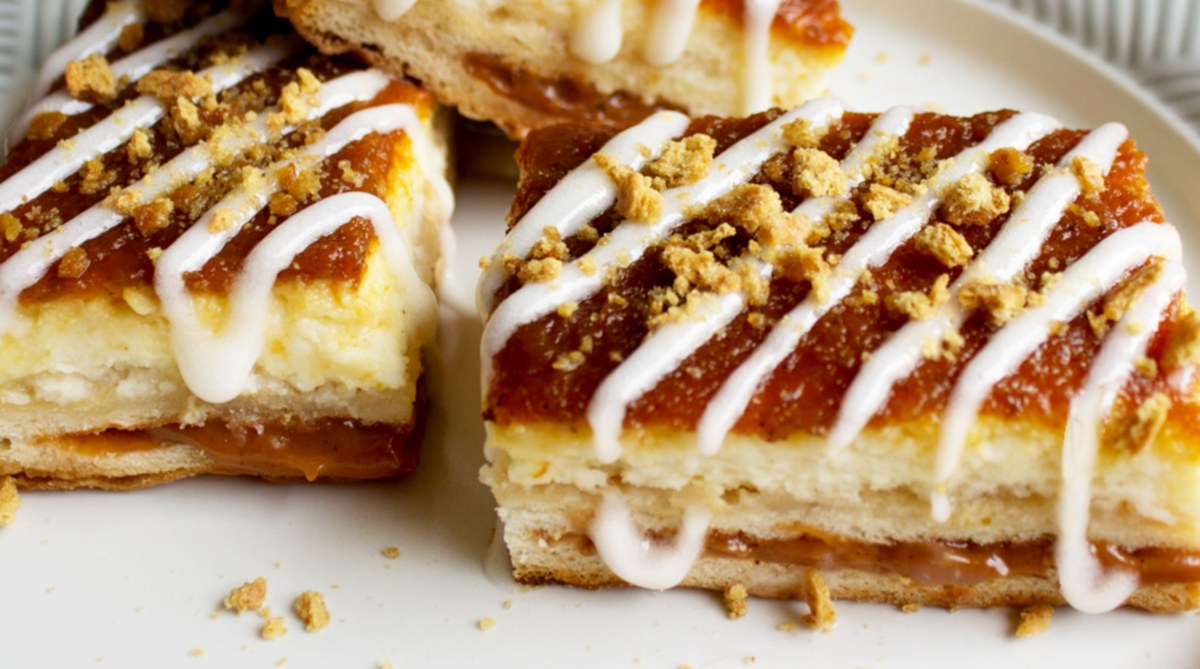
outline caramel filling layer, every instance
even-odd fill
[[[310,421],[251,423],[211,420],[200,426],[169,425],[143,430],[108,430],[97,434],[79,435],[63,440],[68,449],[85,456],[102,457],[152,450],[168,445],[183,443],[202,451],[215,462],[221,473],[252,475],[270,479],[345,480],[364,480],[394,477],[415,471],[418,463],[419,445],[423,424],[419,419],[402,426],[382,424],[369,425],[352,419],[329,418]]]
[[[992,580],[1013,577],[1048,578],[1054,568],[1054,541],[1049,537],[1032,541],[979,544],[968,542],[904,542],[877,544],[847,539],[801,535],[785,539],[757,539],[741,533],[711,532],[706,542],[704,556],[714,558],[733,558],[829,571],[850,570],[904,577],[925,585],[969,587]],[[1092,542],[1091,551],[1105,568],[1136,571],[1142,586],[1200,582],[1200,552],[1166,548],[1128,548],[1101,542]],[[584,534],[571,534],[557,541],[579,541],[581,553],[594,554],[594,546]]]

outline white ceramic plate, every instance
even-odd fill
[[[1194,616],[1157,617],[1125,611],[1098,617],[1060,610],[1049,633],[1022,641],[1012,640],[1013,612],[925,610],[908,616],[888,606],[841,604],[832,634],[776,630],[779,623],[800,622],[804,604],[754,600],[746,618],[729,622],[717,596],[702,592],[584,591],[549,587],[524,591],[509,580],[504,554],[488,543],[494,522],[490,494],[476,482],[484,433],[478,415],[478,325],[471,305],[477,260],[500,239],[513,184],[468,177],[459,187],[459,253],[444,309],[434,380],[436,406],[420,472],[404,482],[350,486],[278,486],[243,480],[192,480],[134,493],[28,493],[14,525],[0,530],[0,667],[273,667],[378,667],[386,658],[396,666],[736,667],[755,658],[754,666],[829,667],[1195,666],[1200,647]],[[846,12],[860,28],[847,60],[834,77],[832,90],[860,110],[878,109],[905,101],[965,113],[1006,106],[1050,112],[1072,125],[1089,126],[1117,118],[1126,122],[1152,158],[1152,185],[1195,255],[1200,237],[1190,222],[1200,218],[1200,147],[1154,100],[1082,50],[988,5],[845,0]],[[259,616],[213,612],[229,588],[259,575],[269,579],[268,605],[287,618],[290,633],[274,642],[259,639]],[[323,590],[335,620],[326,630],[310,635],[288,611],[292,599],[304,589]],[[390,544],[401,548],[401,558],[389,561],[379,551]],[[496,622],[487,632],[476,625],[488,616]]]

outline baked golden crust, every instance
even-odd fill
[[[1143,176],[1145,158],[1116,123],[1088,131],[1066,130],[1045,116],[1004,111],[962,118],[898,108],[879,115],[848,114],[828,100],[734,120],[661,114],[619,133],[595,126],[564,125],[532,133],[517,154],[523,177],[510,214],[510,233],[485,269],[479,292],[485,324],[483,354],[490,463],[482,473],[497,499],[517,575],[591,586],[619,580],[656,589],[685,584],[723,589],[742,581],[750,593],[795,597],[806,572],[824,573],[834,596],[949,607],[1068,602],[1094,612],[1125,604],[1163,611],[1193,607],[1200,573],[1185,567],[1200,551],[1200,458],[1194,358],[1184,361],[1194,317],[1184,301],[1179,236],[1164,220]],[[660,161],[707,142],[718,153],[679,185],[666,183]]]
[[[69,64],[65,77],[48,69],[40,84],[47,97],[34,103],[10,131],[11,153],[0,171],[0,289],[6,301],[0,308],[0,431],[11,443],[0,455],[0,472],[17,476],[23,487],[140,487],[200,473],[251,474],[278,480],[379,478],[413,470],[422,421],[422,351],[432,338],[434,316],[432,288],[443,226],[453,205],[446,179],[445,118],[428,92],[348,60],[323,56],[303,46],[280,20],[244,8],[178,3],[169,8],[119,0],[91,3],[77,37],[48,60],[47,68]]]

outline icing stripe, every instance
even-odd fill
[[[633,523],[629,509],[616,492],[606,491],[588,530],[589,535],[600,557],[611,571],[630,584],[645,588],[661,590],[676,586],[684,579],[703,549],[712,515],[705,506],[697,504],[690,506],[684,512],[682,527],[671,546],[659,546],[646,539]]]
[[[98,123],[72,137],[67,143],[54,147],[0,184],[0,211],[10,211],[26,201],[34,198],[48,190],[57,182],[66,179],[79,170],[86,162],[99,157],[126,142],[138,128],[150,127],[166,114],[166,105],[154,96],[140,96]],[[252,50],[239,60],[208,68],[196,74],[210,79],[213,91],[220,91],[235,85],[253,74],[267,69],[280,61],[298,46],[298,40],[293,38],[284,43],[275,43]]]
[[[773,101],[773,74],[770,61],[769,49],[771,26],[781,0],[744,0],[745,10],[743,25],[743,40],[742,99],[741,110],[742,114],[751,114],[769,108]]]
[[[697,438],[701,452],[708,454],[716,453],[760,386],[795,349],[801,340],[820,318],[850,293],[863,271],[883,264],[895,250],[914,235],[924,224],[939,202],[942,191],[970,173],[980,171],[993,151],[1006,147],[1022,149],[1059,127],[1056,120],[1037,114],[1021,114],[996,127],[983,142],[955,156],[949,166],[930,179],[926,192],[887,219],[877,222],[847,251],[827,282],[828,299],[821,301],[812,293],[778,322],[766,339],[726,380],[701,417],[697,430]]]
[[[123,30],[127,25],[144,21],[145,15],[140,3],[133,0],[119,0],[109,5],[104,14],[87,28],[49,55],[41,67],[36,81],[30,93],[30,100],[38,99],[45,95],[63,74],[69,62],[83,59],[91,55],[106,53],[116,45]]]
[[[663,215],[653,224],[623,222],[607,235],[603,244],[599,244],[581,258],[563,266],[559,276],[551,282],[525,284],[498,306],[485,327],[481,344],[483,389],[490,386],[494,356],[500,351],[518,327],[552,312],[565,302],[586,299],[601,288],[608,270],[629,265],[639,259],[650,245],[666,237],[686,219],[685,212],[705,205],[755,176],[765,161],[785,148],[780,128],[796,119],[806,119],[819,129],[839,117],[842,111],[838,104],[828,99],[820,99],[788,112],[735,144],[717,157],[708,177],[697,183],[663,192]],[[595,266],[595,272],[586,273],[579,267],[584,258]]]
[[[643,49],[643,56],[649,64],[657,66],[668,65],[678,60],[686,49],[687,42],[693,29],[700,0],[657,0],[651,15],[649,31]]]
[[[192,28],[172,35],[110,64],[110,68],[118,81],[124,80],[133,82],[163,63],[195,47],[202,39],[231,30],[245,21],[245,17],[231,11],[226,11],[208,18]],[[24,137],[31,120],[40,113],[52,111],[71,116],[83,113],[93,108],[95,104],[73,98],[64,89],[52,93],[27,109],[13,126],[8,137],[10,147]]]
[[[619,52],[623,41],[623,30],[621,14],[621,0],[600,0],[593,6],[584,8],[575,19],[569,42],[571,53],[579,59],[591,64],[602,64],[613,60]]]
[[[615,203],[617,190],[611,179],[591,158],[565,176],[530,209],[511,229],[483,271],[477,289],[477,305],[483,318],[491,311],[495,294],[505,279],[502,260],[507,253],[524,258],[543,235],[545,227],[553,227],[565,238],[572,236],[586,223],[590,222]],[[688,127],[691,119],[677,112],[665,111],[655,113],[639,124],[616,135],[597,152],[633,169],[638,170],[662,153],[667,141],[679,137]]]
[[[739,291],[724,296],[706,295],[684,321],[668,324],[653,331],[634,352],[605,378],[590,401],[587,414],[594,440],[596,456],[602,463],[611,463],[621,455],[620,436],[629,404],[646,394],[743,311],[746,297]],[[863,168],[888,140],[904,133],[911,122],[914,112],[909,107],[897,107],[881,115],[841,163],[842,171],[849,175],[847,192],[863,181]],[[816,220],[829,213],[841,198],[822,197],[806,200],[794,210],[794,214]],[[755,259],[755,269],[763,279],[770,279],[773,267]]]
[[[962,287],[984,277],[1003,284],[1013,280],[1037,255],[1045,239],[1058,223],[1067,208],[1080,194],[1081,186],[1071,167],[1076,157],[1085,157],[1098,165],[1106,175],[1128,131],[1119,124],[1109,124],[1092,131],[1050,171],[1037,182],[990,243],[949,287],[950,299],[938,307],[935,313],[925,320],[908,322],[877,349],[863,366],[846,392],[838,418],[828,437],[830,449],[840,450],[850,445],[874,415],[884,407],[894,385],[913,371],[922,359],[922,352],[929,341],[939,344],[949,333],[958,331],[968,316],[958,303],[957,296]]]
[[[933,495],[933,514],[936,521],[943,522],[950,517],[950,503],[944,488],[956,467],[980,408],[996,384],[1011,374],[1049,338],[1052,324],[1058,322],[1068,322],[1079,315],[1086,306],[1106,293],[1121,281],[1127,273],[1155,255],[1176,263],[1182,254],[1178,233],[1169,225],[1145,222],[1113,232],[1065,270],[1045,296],[1043,303],[1020,314],[1004,325],[970,361],[956,382],[942,419],[935,460],[935,491]]]
[[[1092,553],[1087,534],[1090,510],[1092,477],[1100,443],[1100,427],[1111,409],[1119,392],[1132,373],[1134,361],[1145,354],[1150,341],[1158,329],[1147,325],[1160,322],[1175,295],[1184,288],[1186,277],[1182,264],[1175,259],[1165,262],[1160,276],[1142,294],[1112,330],[1094,361],[1085,386],[1072,400],[1066,428],[1062,458],[1062,484],[1058,505],[1058,534],[1055,551],[1055,561],[1063,597],[1075,608],[1086,613],[1102,613],[1120,606],[1138,586],[1137,572],[1119,570],[1107,574]]]
[[[267,168],[263,186],[252,191],[238,190],[215,205],[162,254],[155,269],[155,287],[170,325],[173,351],[182,376],[192,393],[206,401],[222,404],[240,395],[261,353],[266,322],[266,305],[275,276],[290,263],[290,255],[301,252],[311,241],[337,228],[356,214],[369,217],[385,247],[390,265],[399,262],[409,268],[399,276],[423,284],[413,273],[411,257],[386,206],[374,196],[328,198],[300,213],[308,212],[291,226],[292,218],[274,231],[252,253],[229,298],[230,320],[221,333],[213,333],[197,316],[183,274],[200,269],[267,205],[271,194],[278,189],[277,172],[291,164],[300,167],[310,160],[322,160],[369,134],[404,130],[416,148],[425,141],[418,117],[410,105],[390,104],[355,112],[328,131],[320,141],[308,146],[289,159]],[[235,218],[227,228],[213,232],[209,226],[218,211],[231,211]],[[424,167],[433,147],[417,148],[418,159]],[[423,295],[421,311],[430,311]],[[338,214],[323,221],[318,216]]]
[[[11,324],[20,293],[40,280],[46,273],[70,248],[79,246],[113,228],[127,217],[102,203],[90,208],[51,232],[33,240],[0,265],[0,332],[6,331]],[[136,187],[144,203],[169,193],[215,163],[221,153],[240,154],[269,138],[267,114],[260,114],[254,121],[226,136],[215,146],[205,142],[190,147],[137,183]],[[386,86],[388,79],[378,72],[369,71],[350,74],[325,83],[316,94],[316,103],[306,111],[307,118],[318,118],[329,111],[354,101],[370,99]],[[283,129],[284,134],[291,133],[293,127]]]

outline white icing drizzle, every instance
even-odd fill
[[[583,61],[593,64],[602,64],[611,61],[619,53],[623,39],[623,29],[621,17],[621,0],[599,0],[594,6],[586,7],[575,17],[569,41],[571,53]]]
[[[117,79],[133,82],[163,63],[193,48],[202,40],[208,37],[229,31],[245,21],[245,17],[232,11],[225,11],[208,18],[191,28],[165,38],[110,64],[110,68]],[[11,129],[8,138],[10,146],[23,138],[32,119],[40,113],[54,111],[70,116],[83,113],[93,108],[95,104],[71,97],[65,90],[58,90],[45,97],[25,111]]]
[[[985,140],[959,154],[927,183],[927,190],[889,218],[875,223],[843,256],[826,283],[828,297],[823,301],[812,293],[778,322],[766,339],[729,377],[706,408],[697,428],[697,439],[701,451],[707,455],[718,452],[726,436],[741,416],[755,393],[772,372],[793,352],[800,341],[822,316],[848,296],[864,271],[882,264],[922,227],[937,205],[944,190],[970,173],[981,171],[992,151],[1006,147],[1022,148],[1059,127],[1056,120],[1037,114],[1020,114],[994,128]]]
[[[605,378],[590,401],[586,415],[593,434],[596,456],[602,463],[612,463],[621,453],[620,436],[629,404],[647,393],[736,317],[745,308],[745,295],[736,291],[722,296],[708,295],[681,321],[668,324],[653,331],[636,350]],[[863,168],[886,141],[905,133],[915,112],[909,107],[897,107],[881,115],[867,131],[863,138],[841,163],[842,171],[849,175],[847,189],[852,189],[863,181]],[[808,199],[795,209],[793,214],[816,220],[830,212],[838,198],[822,197]],[[753,259],[755,269],[763,279],[769,279],[773,271],[771,265]]]
[[[415,5],[417,0],[373,0],[373,6],[377,14],[385,21],[394,21],[400,18],[410,10]]]
[[[838,419],[828,437],[831,450],[841,450],[854,441],[868,422],[886,403],[894,385],[914,370],[922,359],[922,353],[927,344],[939,345],[944,338],[961,327],[968,315],[958,303],[957,296],[962,287],[980,279],[989,279],[1001,283],[1010,282],[1035,258],[1046,238],[1059,221],[1067,208],[1080,194],[1081,186],[1072,169],[1073,160],[1080,157],[1093,161],[1106,175],[1121,144],[1127,136],[1127,130],[1121,124],[1108,124],[1091,132],[1033,187],[992,241],[949,287],[950,298],[927,319],[909,321],[874,352],[858,373],[845,395]]]
[[[128,141],[136,129],[150,127],[166,114],[166,105],[156,97],[144,95],[136,98],[100,122],[77,134],[67,142],[51,149],[0,184],[0,211],[10,211],[22,203],[47,191],[58,181],[64,180],[79,170],[83,164],[104,154]],[[235,85],[255,73],[268,69],[292,52],[299,43],[294,39],[257,48],[246,53],[242,58],[205,69],[196,74],[209,78],[213,91],[220,91]]]
[[[771,26],[781,0],[744,0],[745,4],[742,83],[742,114],[750,114],[770,107],[773,101],[773,75],[771,71],[769,49]]]
[[[657,0],[652,11],[648,36],[643,48],[643,56],[650,65],[665,66],[677,61],[682,55],[694,25],[697,10],[700,0]]]
[[[1120,390],[1133,371],[1134,360],[1144,355],[1157,327],[1150,327],[1150,323],[1159,323],[1175,295],[1183,289],[1186,279],[1184,268],[1176,258],[1164,262],[1162,272],[1115,325],[1095,359],[1085,385],[1071,401],[1062,453],[1062,483],[1058,503],[1058,534],[1055,551],[1056,568],[1063,597],[1075,608],[1086,613],[1102,613],[1120,606],[1138,586],[1137,572],[1121,570],[1104,573],[1103,567],[1091,553],[1088,532],[1092,477],[1099,447],[1099,429],[1111,409]],[[1179,238],[1169,239],[1175,230],[1165,225],[1154,225],[1164,229],[1164,241],[1169,253],[1174,253]]]
[[[589,159],[566,175],[548,192],[513,226],[483,271],[477,289],[477,306],[483,318],[491,311],[495,292],[504,281],[503,258],[507,253],[523,258],[543,235],[545,227],[554,227],[566,239],[615,203],[617,190],[612,181],[594,161]],[[689,125],[691,119],[677,112],[665,111],[655,113],[639,124],[616,135],[597,152],[633,169],[637,170],[661,154],[666,142],[681,135]]]
[[[40,280],[46,273],[70,248],[79,246],[113,228],[127,217],[100,202],[49,233],[32,240],[0,265],[0,333],[11,325],[20,293]],[[215,145],[205,142],[194,145],[153,171],[134,185],[144,203],[169,193],[215,163],[217,155],[242,153],[269,138],[267,114],[261,114],[254,121],[221,138]],[[331,110],[354,101],[370,99],[387,84],[388,79],[376,71],[367,71],[350,74],[325,83],[316,94],[316,102],[305,111],[308,118],[318,118]],[[293,128],[287,127],[282,131],[289,134]]]
[[[691,505],[685,510],[681,529],[670,547],[657,545],[642,534],[634,524],[629,510],[616,492],[606,491],[596,514],[589,527],[589,535],[606,566],[618,576],[630,584],[649,589],[663,590],[676,586],[683,580],[702,551],[711,519],[711,512],[701,504]]]
[[[667,236],[686,219],[685,212],[705,205],[756,175],[765,161],[786,148],[780,133],[783,126],[797,119],[805,119],[820,129],[842,114],[841,106],[829,99],[820,99],[790,111],[741,140],[715,158],[713,167],[706,178],[690,185],[663,192],[663,212],[659,220],[651,224],[624,222],[609,233],[604,244],[595,247],[581,258],[564,265],[558,277],[552,281],[526,284],[509,296],[495,310],[485,327],[482,339],[482,381],[484,389],[490,386],[494,358],[518,327],[552,312],[565,302],[585,299],[601,288],[608,270],[629,265],[639,259],[649,246]],[[586,274],[579,266],[584,259],[594,265],[595,271]]]
[[[228,319],[222,331],[214,334],[197,316],[183,274],[203,268],[268,202],[271,194],[279,188],[276,173],[290,164],[301,168],[307,161],[322,160],[369,134],[404,130],[412,142],[420,164],[428,169],[434,149],[425,139],[416,112],[407,104],[387,104],[353,113],[294,157],[267,168],[261,188],[236,191],[211,208],[158,258],[155,275],[155,288],[169,323],[174,355],[185,383],[198,398],[215,403],[226,402],[240,395],[262,351],[271,288],[277,275],[308,245],[357,215],[370,219],[394,274],[419,293],[414,308],[426,315],[435,308],[433,295],[414,272],[411,253],[385,204],[372,194],[349,193],[325,199],[294,215],[269,234],[251,253],[229,296]],[[231,211],[235,218],[227,228],[213,232],[209,226],[218,211]]]
[[[1112,233],[1064,271],[1044,297],[1044,302],[1023,312],[1004,325],[970,361],[957,380],[942,418],[935,460],[935,492],[933,496],[934,519],[943,522],[950,516],[950,505],[943,488],[956,467],[980,407],[998,383],[1011,374],[1049,338],[1053,323],[1071,321],[1089,304],[1112,289],[1128,272],[1155,255],[1176,263],[1182,254],[1178,233],[1170,225],[1145,222]]]
[[[38,77],[30,94],[30,99],[38,99],[45,95],[63,74],[69,62],[83,59],[94,54],[104,54],[117,44],[122,31],[128,25],[144,21],[145,15],[140,2],[133,0],[120,0],[109,5],[103,15],[88,27],[48,56],[39,71]]]

